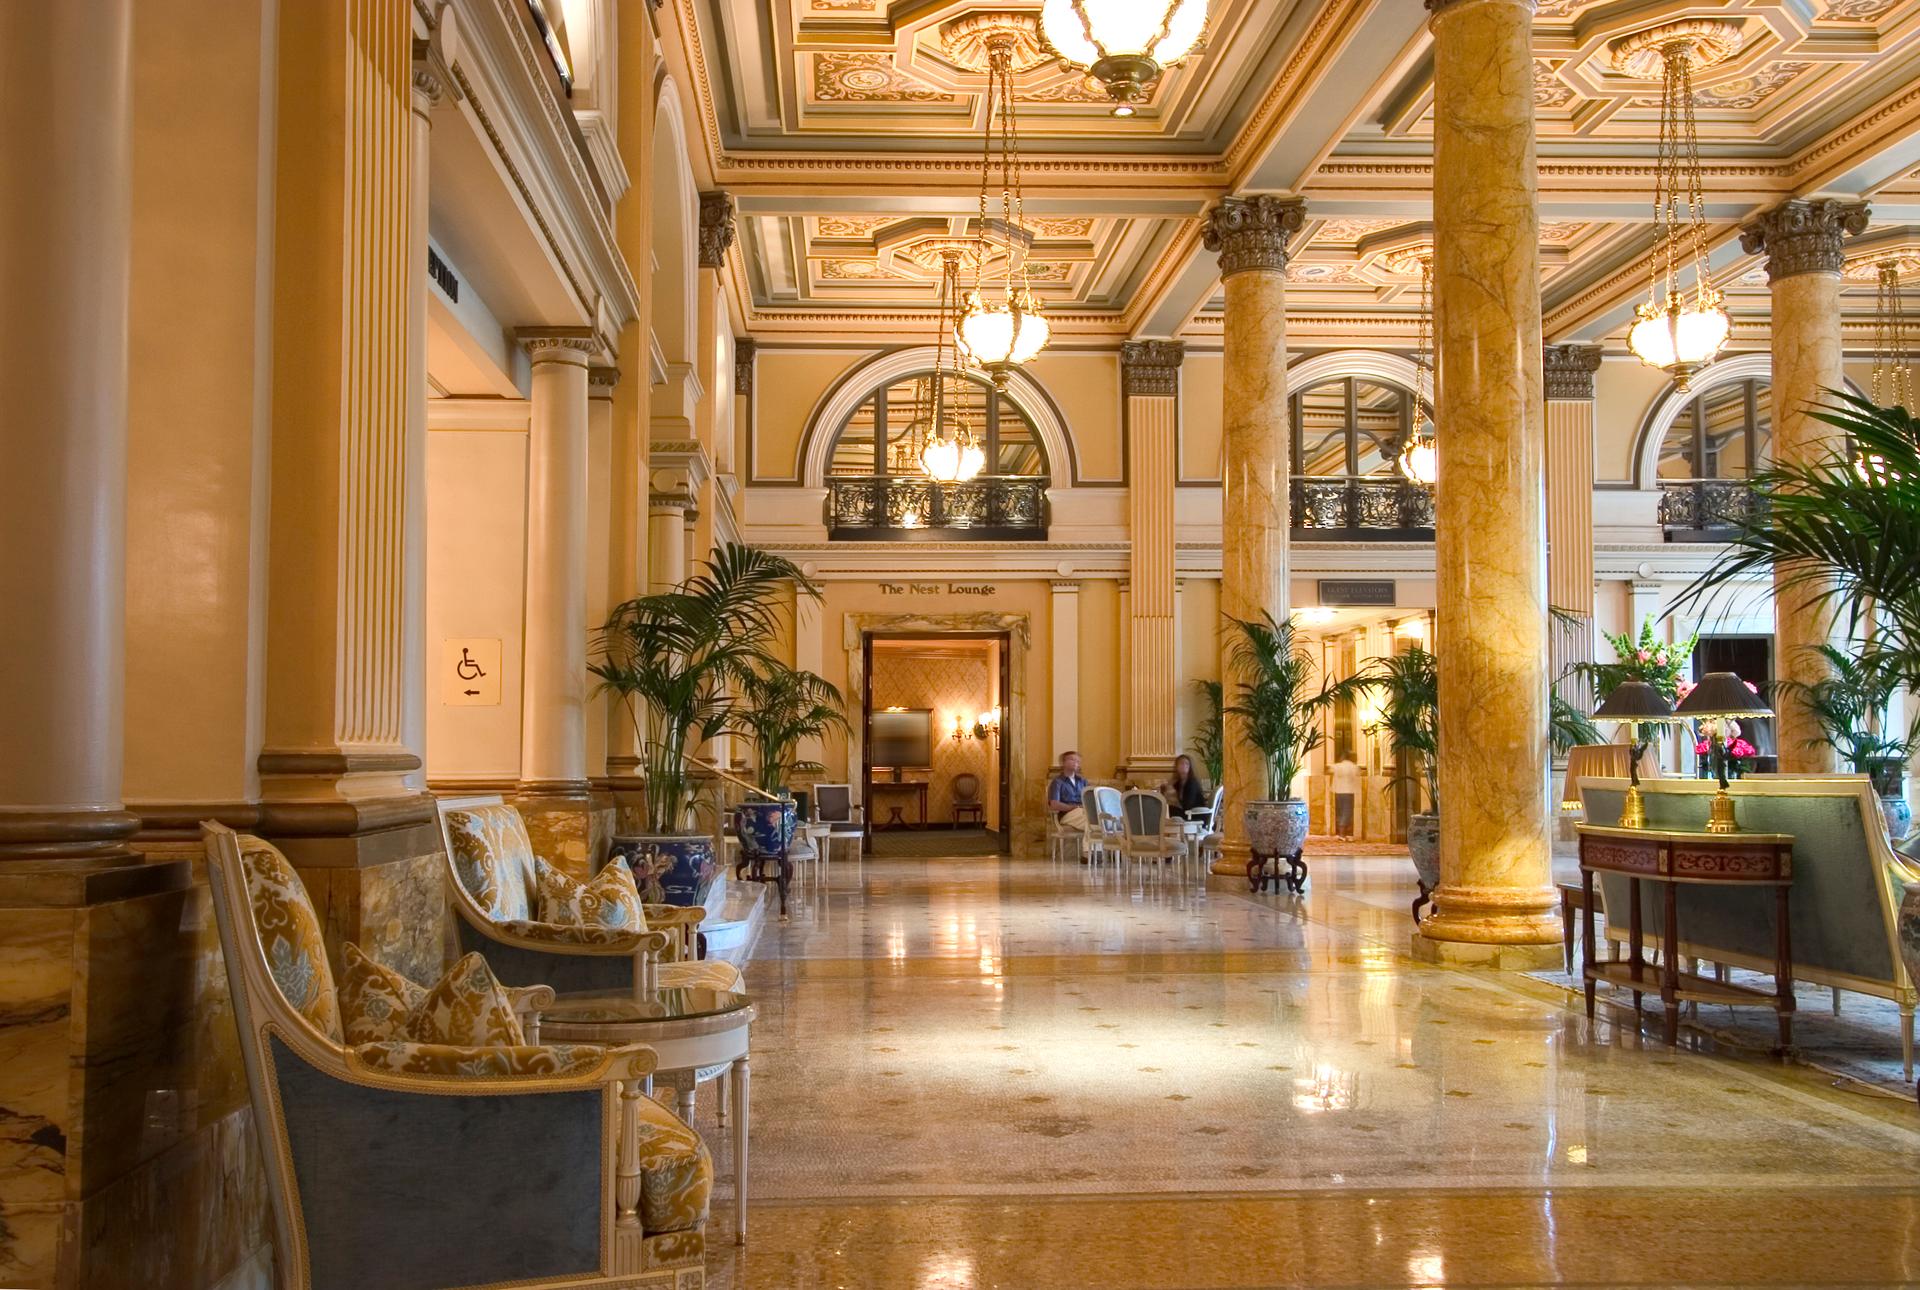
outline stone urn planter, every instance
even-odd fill
[[[613,839],[611,854],[625,857],[635,869],[636,877],[640,877],[641,857],[651,856],[654,860],[657,879],[667,903],[688,907],[703,905],[718,872],[713,838],[706,834],[622,834]]]
[[[1901,766],[1883,767],[1871,775],[1887,821],[1891,838],[1896,841],[1902,840],[1911,832],[1913,825],[1912,812],[1905,795],[1905,777]]]
[[[1269,881],[1284,882],[1291,891],[1298,892],[1304,889],[1307,873],[1302,854],[1308,835],[1309,819],[1307,803],[1303,799],[1291,798],[1283,800],[1254,800],[1245,805],[1243,818],[1253,859],[1249,863],[1249,881],[1254,890],[1263,890]],[[1288,871],[1282,875],[1274,866],[1284,858]]]
[[[1419,895],[1413,903],[1413,915],[1415,922],[1419,921],[1423,907],[1430,902],[1432,892],[1439,885],[1439,818],[1437,813],[1413,814],[1408,821],[1408,847],[1419,885]]]

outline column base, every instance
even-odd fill
[[[1558,892],[1552,887],[1480,887],[1443,882],[1433,894],[1434,913],[1422,923],[1414,935],[1415,955],[1428,961],[1508,966],[1500,957],[1509,956],[1518,964],[1536,950],[1542,954],[1541,964],[1557,962],[1563,952],[1562,927],[1558,912]],[[1435,947],[1430,951],[1420,948],[1423,943]]]
[[[1210,874],[1226,877],[1238,877],[1244,881],[1247,876],[1247,869],[1252,857],[1250,845],[1246,841],[1229,839],[1223,846],[1220,853],[1209,865]]]
[[[0,809],[0,862],[43,862],[52,864],[106,867],[139,862],[128,842],[140,827],[140,818],[123,809],[85,809],[44,811]]]
[[[1508,971],[1532,971],[1560,966],[1563,962],[1563,949],[1557,937],[1553,944],[1509,943],[1486,943],[1431,939],[1420,929],[1411,934],[1410,955],[1418,961],[1444,966],[1489,968]]]
[[[536,855],[572,877],[585,881],[604,857],[615,828],[616,804],[612,794],[595,794],[587,781],[523,782],[510,798],[522,816]]]

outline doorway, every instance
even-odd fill
[[[1013,805],[1009,750],[1012,642],[1006,631],[878,631],[862,633],[861,789],[869,823],[868,846],[871,854],[936,857],[1007,854],[1011,851]]]

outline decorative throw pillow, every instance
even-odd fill
[[[370,958],[350,942],[343,947],[343,980],[340,992],[347,1042],[354,1045],[394,1041],[474,1047],[508,1047],[524,1045],[524,1033],[509,998],[479,953],[468,953],[431,988],[425,988]]]
[[[624,859],[616,857],[588,882],[582,883],[539,859],[535,859],[535,883],[538,894],[540,921],[557,925],[609,929],[627,932],[646,932],[644,908],[632,873]]]

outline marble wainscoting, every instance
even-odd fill
[[[614,810],[611,803],[602,803],[585,791],[560,793],[524,792],[510,799],[522,815],[535,855],[558,869],[582,881],[590,877],[598,856],[604,855],[610,835]]]
[[[418,825],[363,839],[355,852],[358,863],[336,866],[309,864],[297,849],[288,852],[320,918],[330,957],[338,973],[342,943],[351,941],[381,962],[426,985],[436,981],[451,960],[454,932],[446,893],[447,871],[438,825]]]
[[[135,1284],[160,1290],[260,1284],[270,1239],[270,1221],[227,982],[197,844],[147,846],[147,864],[50,883],[0,875],[0,1209],[0,1285],[112,1290]]]

